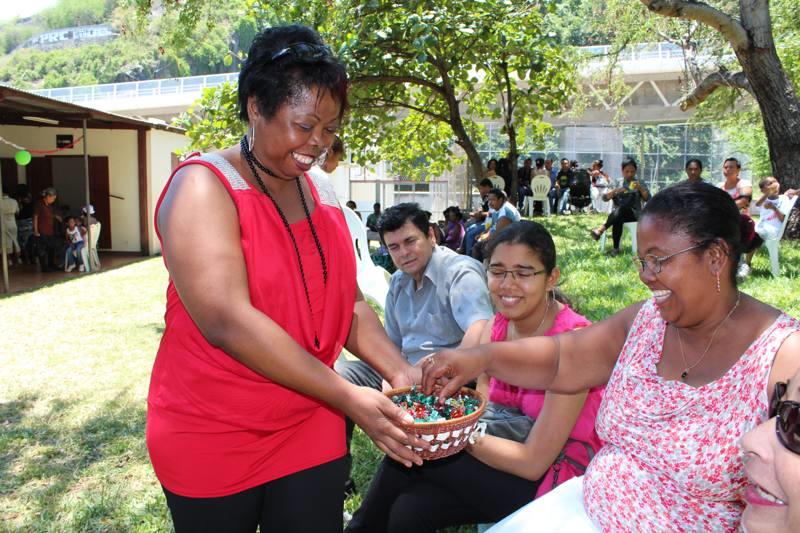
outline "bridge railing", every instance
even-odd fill
[[[73,103],[81,103],[155,96],[184,94],[197,95],[205,88],[218,86],[225,82],[237,82],[239,72],[221,74],[106,84],[57,88],[31,91],[39,95]],[[645,43],[628,46],[619,56],[619,61],[647,61],[683,58],[682,50],[678,45],[663,43]],[[580,47],[584,52],[599,59],[613,52],[610,45]]]
[[[37,95],[74,103],[158,96],[163,95],[192,94],[200,93],[204,88],[215,87],[227,82],[234,82],[238,80],[239,72],[231,73],[140,81],[57,88],[31,91]]]

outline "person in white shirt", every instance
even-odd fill
[[[3,227],[5,235],[6,247],[6,252],[15,254],[16,258],[18,264],[22,264],[21,253],[21,249],[17,238],[18,230],[16,220],[16,216],[19,211],[19,203],[13,198],[11,198],[7,190],[3,190],[0,200],[0,215],[3,219]],[[13,265],[13,259],[9,258],[9,265]]]
[[[71,272],[79,263],[79,272],[85,272],[85,266],[83,263],[81,252],[84,246],[84,236],[86,233],[85,227],[77,225],[77,219],[71,216],[67,220],[67,228],[65,232],[68,244],[67,253],[67,257],[65,267],[65,272]]]

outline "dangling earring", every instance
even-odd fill
[[[716,276],[716,284],[717,292],[720,293],[721,291],[720,276],[719,271]]]
[[[254,123],[251,127],[248,137],[248,148],[250,152],[254,152],[253,151],[255,140],[255,125]]]

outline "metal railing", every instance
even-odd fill
[[[151,80],[36,90],[31,92],[39,95],[72,103],[76,103],[182,94],[199,95],[203,89],[218,86],[225,82],[237,82],[239,72],[231,73]],[[620,61],[646,61],[683,58],[682,48],[670,43],[645,43],[628,46],[619,56]],[[612,49],[610,45],[580,47],[588,55],[600,58],[611,53]]]

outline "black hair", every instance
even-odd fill
[[[479,183],[479,186],[494,188],[494,183],[493,185],[492,181],[487,178],[483,178]]]
[[[420,208],[418,203],[401,203],[386,209],[381,216],[377,224],[378,232],[382,243],[385,244],[383,237],[385,233],[395,231],[401,228],[407,221],[411,221],[427,238],[429,227],[431,214]]]
[[[666,224],[670,233],[681,232],[702,246],[693,252],[701,253],[712,244],[722,242],[726,243],[730,260],[730,278],[736,287],[736,270],[738,266],[741,247],[740,213],[735,203],[728,193],[717,187],[704,182],[693,182],[685,181],[666,188],[655,195],[647,202],[639,218],[653,217]]]
[[[536,158],[535,163],[537,167],[541,167],[544,165],[545,161],[543,158]]]
[[[507,200],[507,196],[505,192],[501,189],[497,188],[494,188],[490,190],[488,194],[494,195],[496,197],[505,201]]]
[[[281,106],[301,96],[304,91],[312,87],[319,87],[321,95],[327,92],[341,105],[340,119],[348,107],[347,96],[347,75],[344,65],[330,53],[323,53],[324,42],[314,29],[299,25],[289,25],[266,28],[256,36],[249,50],[247,59],[239,75],[238,88],[239,118],[244,121],[249,121],[247,105],[250,96],[256,97],[260,112],[267,119],[272,118]],[[310,46],[319,53],[307,61],[297,60],[293,54],[288,53],[273,60],[273,56],[299,42]]]
[[[330,153],[335,154],[339,154],[342,159],[345,155],[344,145],[340,137],[336,135],[330,149]]]
[[[447,219],[448,213],[452,212],[456,214],[456,216],[460,219],[462,218],[462,214],[460,209],[458,205],[454,205],[446,208],[443,213],[445,218]]]
[[[357,204],[352,200],[348,200],[345,205],[355,211],[357,207]]]
[[[777,182],[777,179],[772,176],[767,176],[760,180],[759,185],[758,185],[760,190],[767,186],[772,184],[773,182]]]
[[[623,169],[628,166],[633,166],[634,169],[638,170],[638,165],[634,158],[626,158],[622,161],[621,168]]]
[[[593,161],[593,164],[597,164],[598,168],[601,169],[603,168],[603,160],[601,159],[597,159]]]
[[[701,171],[703,170],[703,164],[701,160],[696,158],[691,158],[693,159],[690,159],[686,162],[685,169],[688,169],[689,165],[693,163],[696,163]]]
[[[374,203],[373,205],[373,209],[377,208],[380,209],[381,205],[380,203]]]
[[[570,160],[567,158],[565,157],[560,159],[560,163],[563,163],[565,161],[569,163],[570,163]]]
[[[500,244],[521,244],[527,246],[539,259],[543,264],[548,275],[552,273],[557,264],[557,256],[555,244],[551,235],[545,227],[536,222],[523,220],[513,223],[497,233],[495,237],[489,241],[485,254],[487,267],[494,252]],[[559,289],[553,289],[553,295],[555,300],[571,306],[570,300]]]
[[[733,157],[730,157],[726,159],[725,158],[724,163],[727,162],[731,161],[735,163],[737,169],[741,169],[741,164],[739,160],[737,158]]]
[[[489,168],[489,164],[493,161],[495,162],[495,166],[496,168],[498,164],[498,160],[494,158],[490,158],[487,162],[486,167],[487,165],[487,169]]]

